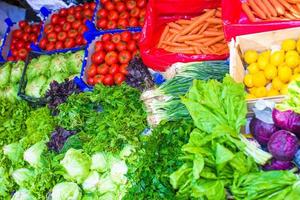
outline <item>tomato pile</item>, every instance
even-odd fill
[[[57,13],[55,13],[51,16],[50,23],[45,26],[44,31],[44,37],[40,41],[39,45],[41,49],[49,51],[57,49],[72,48],[76,46],[81,46],[86,44],[86,40],[84,39],[83,35],[88,29],[85,24],[86,20],[91,20],[93,16],[94,10],[96,7],[96,2],[88,2],[81,5],[75,6],[68,8],[64,8],[60,9]]]
[[[91,57],[92,64],[88,69],[86,74],[87,78],[87,83],[90,85],[94,85],[100,83],[110,86],[116,84],[122,84],[126,77],[128,64],[133,57],[139,53],[138,48],[138,42],[140,38],[140,33],[132,33],[125,31],[126,32],[111,34],[104,34],[101,39],[95,42],[94,52]]]
[[[122,28],[142,26],[144,25],[144,23],[146,12],[146,5],[147,1],[145,0],[101,0],[101,4],[102,8],[97,11],[97,19],[96,24],[97,28],[102,29],[109,29]]]
[[[26,21],[20,21],[19,24],[19,29],[13,30],[12,33],[12,38],[10,46],[10,52],[11,50],[10,56],[6,59],[9,61],[25,60],[27,56],[31,49],[30,47],[30,43],[33,42],[37,42],[37,41],[41,26],[41,24],[30,24]]]

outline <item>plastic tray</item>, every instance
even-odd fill
[[[25,94],[25,90],[27,85],[27,81],[26,74],[27,68],[31,60],[45,54],[42,52],[31,51],[28,56],[26,60],[24,69],[23,70],[19,86],[18,95],[20,97],[30,103],[36,106],[44,105],[47,103],[47,99],[44,97],[37,98],[35,97],[29,96]],[[79,50],[83,50],[85,48],[80,48],[82,49],[71,50],[67,51],[73,53]],[[57,54],[57,52],[50,52],[46,55],[50,55]]]
[[[53,14],[58,12],[59,10],[52,11],[47,9],[46,7],[42,7],[40,10],[41,13],[44,17],[43,23],[41,28],[40,33],[38,37],[38,41],[37,45],[32,44],[31,47],[32,50],[36,52],[43,52],[44,54],[63,53],[71,51],[76,51],[80,50],[86,46],[79,46],[78,47],[62,49],[50,51],[42,50],[38,45],[41,39],[43,38],[44,34],[44,29],[47,24],[49,24],[51,17]],[[91,32],[93,32],[95,29],[93,23],[88,20],[87,19],[86,25]],[[96,9],[95,7],[94,14],[92,20],[93,21],[95,17],[95,13]],[[96,6],[99,2],[99,0],[95,0]]]
[[[129,28],[128,30],[124,29],[116,29],[103,31],[87,32],[84,35],[84,36],[88,43],[86,49],[85,48],[84,59],[82,65],[82,67],[80,77],[75,77],[74,81],[79,87],[82,91],[88,91],[92,90],[93,87],[88,85],[86,82],[85,72],[88,67],[86,66],[90,66],[91,60],[91,56],[94,51],[95,42],[101,39],[102,35],[108,33],[112,34],[117,33],[121,33],[126,31],[135,32],[141,32],[142,29],[140,28]]]
[[[20,28],[18,23],[12,22],[13,21],[9,18],[6,18],[5,21],[6,25],[7,23],[7,28],[3,38],[3,42],[0,48],[0,62],[5,62],[10,55],[11,55],[10,46],[12,38],[12,34],[11,33],[12,31]],[[30,23],[32,24],[36,23],[34,22]]]

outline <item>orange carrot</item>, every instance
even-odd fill
[[[209,46],[221,41],[224,39],[224,35],[219,35],[221,36],[218,36],[212,39],[205,42],[204,45]]]
[[[255,22],[256,20],[252,12],[247,4],[248,3],[242,3],[242,9],[245,13],[251,22]]]
[[[223,21],[219,18],[209,18],[205,21],[213,24],[221,24],[222,22]]]
[[[172,34],[174,35],[171,35],[168,41],[172,41],[173,43],[175,36],[176,38],[177,34]]]
[[[202,15],[201,16],[201,17],[196,20],[186,28],[181,31],[180,34],[181,35],[185,35],[192,31],[193,29],[201,24],[208,18],[214,16],[214,15],[216,11],[217,10],[213,9],[208,11]]]
[[[219,10],[217,10],[215,16],[219,18],[223,17],[222,16],[222,12]]]
[[[179,30],[183,29],[181,28],[183,27],[173,22],[172,22],[168,24],[169,26],[169,27]]]
[[[285,8],[293,13],[299,13],[297,9],[296,11],[291,4],[290,4],[285,0],[278,0],[281,5]]]
[[[201,46],[201,43],[193,41],[185,41],[184,43],[188,45],[195,46]]]
[[[196,54],[201,54],[201,51],[196,47],[194,47],[194,50]]]
[[[177,47],[187,47],[187,45],[186,44],[173,42],[163,41],[162,43],[166,45]]]
[[[170,32],[174,34],[179,34],[179,31],[175,29],[171,28],[170,27],[169,32]]]
[[[277,13],[276,9],[272,6],[269,0],[262,0],[262,1],[273,17],[277,17]]]
[[[180,19],[182,20],[177,20],[176,22],[181,25],[187,25],[191,24],[191,20],[190,20]]]
[[[277,1],[279,0],[269,0],[270,2],[273,6],[279,15],[284,15],[285,11],[284,7]]]
[[[195,34],[199,32],[200,30],[204,25],[200,26],[200,24],[198,27],[194,28],[195,29],[191,31],[190,34]]]
[[[168,24],[164,29],[164,31],[163,31],[159,41],[158,46],[159,48],[161,46],[162,42],[165,38],[168,33],[169,29],[169,28]]]
[[[260,9],[265,13],[268,18],[272,16],[271,12],[269,12],[269,11],[265,5],[262,1],[263,0],[255,0],[255,2]]]
[[[217,36],[225,34],[223,32],[215,31],[204,31],[203,34],[205,36]]]
[[[259,17],[259,18],[263,19],[267,19],[266,15],[265,14],[258,6],[254,1],[255,0],[248,0],[249,5],[252,9],[252,10],[256,12]]]
[[[285,0],[289,3],[294,4],[300,3],[300,1],[298,0]]]
[[[189,40],[193,40],[200,39],[204,37],[203,35],[198,35],[194,34],[196,35],[189,35],[181,36],[176,40],[179,42],[183,42]]]
[[[209,25],[208,23],[205,23],[200,30],[199,29],[198,35],[200,35],[206,30]]]
[[[286,11],[284,16],[290,19],[297,19],[295,16],[290,13],[287,12]]]

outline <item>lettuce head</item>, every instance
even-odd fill
[[[26,95],[32,96],[33,97],[37,97],[37,98],[41,97],[41,91],[43,87],[47,80],[44,76],[39,76],[41,77],[38,77],[34,79],[27,83],[25,90]]]
[[[20,186],[22,186],[20,187],[27,185],[25,184],[30,184],[30,180],[31,182],[34,176],[34,172],[33,171],[26,168],[21,168],[19,169],[18,169],[14,171],[13,170],[12,176],[13,180]]]
[[[10,79],[11,83],[18,83],[20,81],[24,67],[25,65],[23,61],[18,61],[17,63],[12,66]]]
[[[22,144],[16,143],[11,143],[13,144],[5,145],[3,148],[3,154],[7,156],[13,163],[16,163],[22,160],[22,156],[24,151],[21,145]]]
[[[14,193],[13,198],[12,196],[11,200],[36,200],[36,199],[27,189],[23,188],[20,189]]]
[[[42,55],[37,58],[32,59],[29,64],[27,68],[26,75],[28,80],[31,80],[36,77],[44,76],[48,77],[50,75],[49,70],[49,68],[51,60],[51,56],[47,55]]]
[[[89,175],[84,181],[82,184],[82,187],[84,191],[89,192],[94,192],[96,191],[100,180],[100,176],[97,171],[92,171]]]
[[[11,62],[7,62],[2,66],[0,68],[0,88],[2,88],[8,85],[10,81],[11,67]]]
[[[81,191],[79,187],[76,183],[70,182],[63,182],[54,186],[51,196],[52,198],[52,200],[80,200],[82,195]]]
[[[99,152],[92,155],[92,163],[91,168],[92,170],[96,170],[100,172],[104,172],[108,170],[108,167],[107,158],[106,154],[102,152]]]
[[[56,54],[56,56],[55,54],[51,60],[50,66],[49,67],[51,74],[51,76],[54,76],[55,74],[62,73],[66,73],[68,72],[67,65],[67,60],[65,56],[63,55],[65,54]]]
[[[80,51],[78,51],[74,53],[69,54],[67,60],[67,66],[70,73],[71,74],[78,74],[76,75],[80,74],[83,60],[84,56],[84,51],[82,50]]]
[[[41,155],[46,148],[46,145],[44,141],[41,141],[35,144],[25,151],[23,156],[24,160],[28,162],[32,167],[37,167],[41,165]]]

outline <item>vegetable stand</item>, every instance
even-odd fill
[[[207,0],[203,1],[133,0],[100,0],[71,6],[48,13],[43,23],[37,44],[31,43],[32,50],[25,58],[0,63],[0,199],[9,200],[62,200],[153,199],[157,200],[190,199],[223,200],[228,199],[247,200],[297,200],[300,195],[300,150],[299,146],[300,134],[299,122],[300,118],[300,35],[297,19],[281,19],[300,13],[298,0],[262,0],[232,1],[233,8],[240,8],[228,15],[232,8],[223,1]],[[260,10],[266,2],[271,4],[278,3],[275,12],[283,11],[278,22],[268,21],[270,16]],[[13,25],[21,27],[21,33],[31,27],[23,20]],[[248,30],[243,34],[235,27],[258,27],[258,29]],[[249,20],[242,10],[242,5],[250,10]],[[12,50],[9,45],[5,45],[1,55]],[[275,31],[268,32],[270,24],[276,24]],[[66,44],[74,41],[76,35],[76,44]]]

